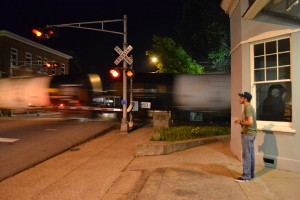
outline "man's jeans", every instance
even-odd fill
[[[243,134],[241,134],[242,136],[242,144],[243,152],[242,156],[243,162],[243,171],[242,178],[249,180],[255,177],[254,170],[255,172],[255,163],[254,146],[254,142],[255,138],[256,137]]]

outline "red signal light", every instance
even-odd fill
[[[53,62],[49,61],[51,62],[44,62],[44,65],[43,66],[48,68],[52,67],[57,68],[55,67],[59,67],[59,63],[55,62],[51,61]]]
[[[54,29],[51,28],[47,28],[43,31],[45,31],[45,37],[46,39],[50,39],[50,38],[54,37],[55,33]]]
[[[135,73],[134,73],[133,69],[129,69],[125,71],[126,75],[128,78],[132,78],[133,77]]]
[[[54,31],[50,29],[48,31],[49,36],[50,35],[54,35]]]
[[[38,37],[42,37],[43,34],[40,30],[34,29],[31,31]]]
[[[46,28],[33,29],[32,31],[38,38],[49,39],[55,37],[56,37],[57,34],[56,33],[54,29],[55,28],[50,27],[46,27]]]
[[[51,64],[46,62],[45,61],[44,66],[49,68],[50,66],[51,68]]]
[[[120,71],[117,69],[111,69],[110,71],[110,75],[114,78],[116,78],[120,77]]]
[[[54,62],[52,66],[54,67],[58,67],[58,63],[55,62],[55,64]]]

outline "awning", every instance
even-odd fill
[[[300,24],[300,0],[257,0],[253,1],[249,1],[252,3],[249,7],[245,13],[243,17],[245,19],[254,19],[258,14],[259,13],[270,15],[277,17],[286,19],[297,23]]]

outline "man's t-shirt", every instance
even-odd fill
[[[242,132],[243,134],[250,135],[255,137],[257,132],[256,118],[256,114],[254,109],[252,105],[250,104],[248,104],[248,105],[244,107],[244,109],[242,119],[245,120],[247,119],[245,118],[251,117],[253,118],[253,122],[252,125],[242,125],[242,130],[243,128]]]

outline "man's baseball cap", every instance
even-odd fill
[[[238,93],[239,96],[242,97],[246,98],[248,101],[249,103],[251,101],[252,97],[252,95],[248,92],[241,92],[243,93]]]

